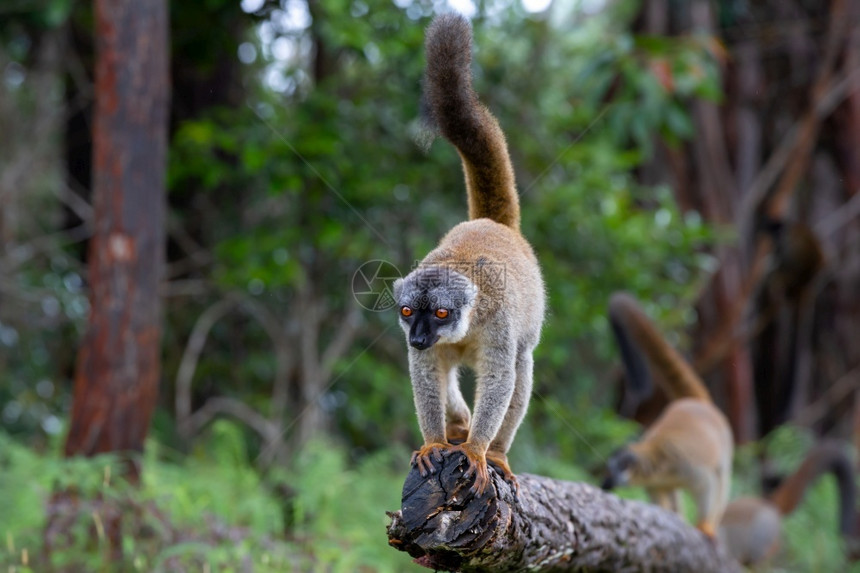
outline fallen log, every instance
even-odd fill
[[[437,472],[423,479],[414,466],[404,482],[401,510],[387,513],[391,519],[388,531],[390,545],[413,556],[418,564],[437,570],[472,572],[539,571],[609,571],[626,572],[665,571],[707,573],[740,571],[740,567],[718,546],[675,514],[650,504],[622,499],[588,484],[560,481],[528,474],[518,475],[519,487],[517,494],[494,468],[490,467],[491,484],[480,498],[468,491],[474,479],[461,477],[469,462],[461,452],[444,452],[442,462],[436,464]]]

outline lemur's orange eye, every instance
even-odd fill
[[[446,309],[442,308],[435,310],[435,316],[440,319],[444,319],[448,317],[450,312]]]
[[[400,311],[402,316],[407,317],[411,316],[413,312],[411,308],[407,306],[403,306]]]

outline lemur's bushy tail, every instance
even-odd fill
[[[699,377],[690,365],[666,340],[640,307],[635,298],[626,293],[618,292],[611,296],[609,306],[610,319],[621,350],[628,376],[633,378],[632,383],[636,389],[650,388],[650,380],[640,378],[647,374],[642,367],[642,354],[657,378],[664,385],[664,389],[671,399],[692,398],[711,401],[710,395]]]
[[[462,160],[467,187],[470,219],[487,218],[519,230],[520,214],[514,175],[504,135],[495,118],[479,100],[472,87],[471,68],[471,25],[467,19],[457,14],[445,14],[435,18],[427,30],[425,44],[427,63],[425,74],[424,99],[426,119],[432,129],[437,130],[457,147]]]
[[[813,446],[801,466],[780,485],[770,496],[770,500],[779,510],[782,515],[788,515],[793,512],[802,499],[809,485],[825,472],[832,472],[837,481],[840,497],[840,533],[852,535],[856,532],[855,511],[856,490],[854,466],[843,445],[832,441],[824,441]]]

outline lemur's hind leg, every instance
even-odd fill
[[[679,491],[675,488],[647,488],[647,493],[654,504],[676,513],[680,513],[680,506]]]
[[[695,482],[689,490],[696,502],[697,508],[697,520],[696,527],[712,540],[716,540],[719,523],[725,507],[723,497],[724,484],[722,484],[717,472],[702,469],[697,472]]]
[[[471,414],[468,406],[459,388],[458,375],[458,367],[453,367],[448,375],[448,382],[446,412],[446,435],[447,441],[453,444],[458,444],[467,440],[469,432],[471,419]]]

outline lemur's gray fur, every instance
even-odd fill
[[[451,14],[437,17],[427,30],[426,47],[428,59],[425,80],[425,97],[431,122],[457,147],[464,165],[471,219],[454,227],[410,274],[395,283],[394,295],[401,313],[400,321],[409,341],[409,362],[417,414],[425,445],[414,457],[422,470],[434,471],[430,457],[438,457],[438,448],[451,448],[451,439],[466,439],[462,446],[478,474],[474,489],[480,492],[486,485],[486,456],[502,467],[513,480],[505,457],[527,408],[532,386],[533,351],[538,342],[545,309],[544,287],[535,253],[519,231],[519,206],[513,173],[504,136],[494,117],[478,100],[472,88],[470,67],[471,27],[463,17]],[[457,374],[460,364],[472,367],[477,375],[474,417],[459,390]]]

